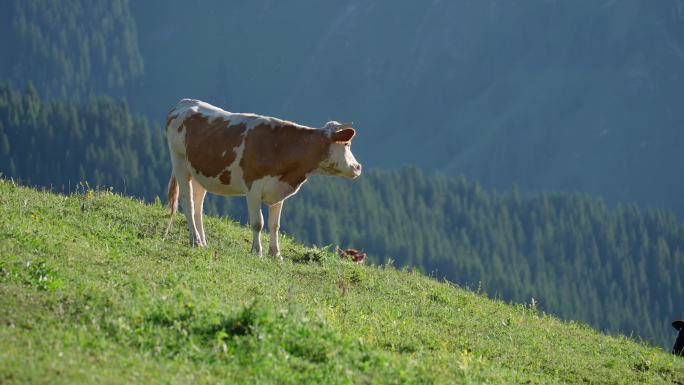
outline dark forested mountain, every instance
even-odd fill
[[[135,22],[130,13],[127,0],[73,0],[53,1],[31,0],[3,0],[0,5],[0,81],[9,81],[16,87],[26,87],[27,82],[31,81],[43,97],[82,100],[101,93],[123,95],[130,80],[136,76],[142,74],[143,62],[139,52]]]
[[[140,30],[140,45],[148,71],[134,96],[133,107],[162,119],[162,114],[180,97],[200,97],[234,111],[249,111],[280,116],[318,127],[328,119],[354,121],[359,130],[355,146],[358,159],[371,166],[393,167],[405,164],[481,180],[482,186],[508,190],[516,182],[522,191],[569,190],[603,195],[610,204],[621,201],[672,209],[684,218],[684,181],[680,170],[684,160],[684,4],[681,0],[477,1],[391,1],[369,0],[279,2],[270,0],[241,2],[169,0],[161,7],[155,2],[135,2],[130,5]]]
[[[102,97],[79,103],[54,100],[48,101],[41,100],[34,88],[30,87],[24,94],[15,91],[6,85],[0,85],[0,173],[29,184],[50,187],[57,191],[73,191],[80,182],[88,182],[93,186],[104,186],[113,187],[118,191],[142,197],[153,198],[161,192],[167,181],[170,170],[163,131],[157,123],[149,125],[146,118],[139,116],[132,116],[125,102]]]
[[[91,0],[40,1],[10,0],[0,3],[0,78],[23,90],[30,79],[42,96],[85,100],[99,94],[128,96],[131,109],[161,123],[165,112],[181,97],[198,97],[235,111],[250,111],[279,116],[317,127],[329,119],[354,121],[360,132],[355,145],[357,157],[369,166],[417,165],[425,170],[478,179],[486,188],[508,189],[518,183],[523,194],[551,189],[578,191],[604,196],[608,203],[635,202],[645,206],[670,208],[684,218],[684,179],[679,175],[684,159],[684,107],[684,3],[680,0],[527,1],[435,1],[427,2],[363,0],[278,2],[270,0],[243,2],[169,0],[165,3]]]

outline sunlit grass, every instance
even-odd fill
[[[561,322],[527,305],[508,305],[413,272],[386,266],[362,266],[342,260],[324,250],[306,248],[287,238],[283,240],[284,263],[249,255],[251,232],[228,219],[207,218],[208,249],[189,248],[183,215],[176,216],[170,239],[160,239],[168,213],[160,204],[148,205],[104,191],[85,190],[80,194],[65,196],[39,192],[3,180],[0,184],[0,384],[67,383],[215,383],[331,384],[338,383],[483,383],[500,384],[523,383],[667,384],[684,380],[684,360],[628,339],[604,336],[583,325]]]

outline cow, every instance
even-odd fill
[[[684,320],[677,320],[672,322],[672,326],[678,331],[678,335],[676,339],[671,352],[673,355],[684,356]]]
[[[343,176],[352,179],[360,176],[362,167],[351,152],[351,142],[356,133],[352,125],[329,121],[321,128],[312,128],[285,120],[249,113],[232,113],[198,100],[183,99],[167,114],[166,135],[172,166],[172,172],[168,187],[169,222],[165,234],[166,238],[178,205],[179,191],[190,233],[191,246],[206,247],[207,243],[203,223],[203,201],[207,192],[228,196],[241,195],[246,197],[250,225],[253,237],[251,251],[262,256],[260,234],[263,228],[262,201],[268,205],[268,223],[270,235],[268,255],[282,259],[278,238],[283,201],[297,192],[310,175]]]

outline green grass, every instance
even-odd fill
[[[535,384],[539,383],[670,384],[684,382],[684,360],[625,337],[607,337],[581,324],[562,322],[526,305],[509,305],[414,272],[383,266],[360,266],[339,259],[323,250],[308,249],[287,238],[283,242],[284,263],[249,255],[251,232],[231,221],[210,217],[206,223],[209,249],[189,248],[183,215],[177,215],[170,239],[161,240],[167,214],[161,204],[149,205],[106,192],[88,191],[70,197],[40,192],[2,180],[0,184],[0,384],[117,384],[260,383],[287,384],[444,383]]]

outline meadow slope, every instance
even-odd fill
[[[249,255],[250,231],[227,219],[207,218],[208,249],[189,249],[183,216],[177,215],[170,240],[161,239],[167,213],[160,203],[149,205],[107,192],[87,190],[68,196],[39,192],[0,179],[0,383],[4,384],[239,383],[403,384],[414,383],[558,384],[563,383],[615,384],[681,384],[684,380],[684,360],[625,337],[605,336],[584,325],[560,321],[537,310],[533,305],[510,305],[417,273],[388,266],[362,266],[341,260],[323,250],[306,248],[289,239],[283,240],[284,263]]]

